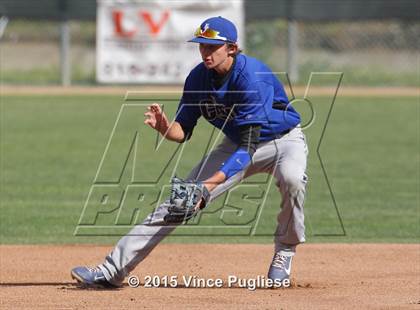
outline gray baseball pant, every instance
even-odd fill
[[[211,193],[210,202],[237,184],[243,179],[260,172],[272,173],[276,180],[276,184],[282,195],[281,210],[277,218],[278,224],[274,237],[275,251],[284,250],[295,251],[296,245],[305,241],[304,211],[303,209],[307,177],[305,173],[308,150],[304,134],[301,129],[297,127],[278,139],[266,142],[261,142],[253,156],[251,165],[245,170],[233,176],[215,188]],[[105,258],[105,262],[99,266],[108,281],[114,284],[120,284],[124,279],[154,248],[162,240],[175,229],[177,225],[166,225],[163,219],[168,212],[169,201],[166,200],[140,224],[135,226],[127,235],[121,238],[111,253]],[[238,147],[230,139],[226,138],[191,171],[188,179],[204,180],[212,176]]]

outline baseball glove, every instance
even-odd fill
[[[185,222],[194,217],[199,211],[205,207],[211,195],[202,182],[189,181],[185,181],[174,176],[171,181],[171,186],[170,205],[168,208],[168,214],[164,217],[164,221],[169,224],[173,224]]]

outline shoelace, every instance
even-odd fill
[[[285,264],[286,264],[288,257],[279,253],[276,253],[274,258],[272,262],[272,266],[277,268],[284,269],[286,268]]]

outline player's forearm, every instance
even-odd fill
[[[222,164],[219,171],[215,173],[212,177],[204,181],[206,188],[210,191],[212,190],[227,179],[245,169],[246,169],[251,162],[253,154],[255,153],[259,140],[261,126],[257,124],[255,125],[250,124],[239,127],[240,137],[240,141],[238,149]]]
[[[164,136],[167,140],[174,141],[180,143],[184,141],[185,135],[183,130],[180,124],[176,121],[165,127],[160,128],[159,131],[163,137]]]
[[[211,191],[220,184],[224,182],[226,179],[226,175],[221,171],[217,171],[215,174],[203,182],[208,190]]]

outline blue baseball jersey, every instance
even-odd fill
[[[225,135],[233,141],[239,143],[240,136],[238,127],[247,124],[257,124],[261,126],[260,141],[274,140],[277,136],[300,123],[300,116],[294,108],[290,105],[283,86],[267,65],[256,59],[239,53],[236,57],[232,67],[222,84],[217,89],[214,82],[216,77],[214,70],[207,69],[202,62],[190,72],[185,82],[183,95],[180,102],[175,120],[185,128],[192,130],[201,116],[213,125],[223,131]]]

